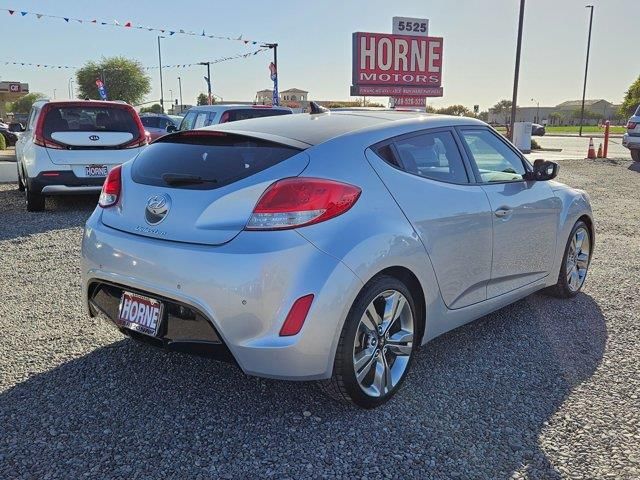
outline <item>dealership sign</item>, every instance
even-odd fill
[[[392,97],[394,107],[426,107],[426,96],[402,96],[400,97]]]
[[[356,32],[353,36],[353,50],[352,95],[391,96],[442,96],[441,80],[442,66],[443,38],[408,35],[397,35],[380,33]]]

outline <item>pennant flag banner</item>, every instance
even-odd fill
[[[27,67],[32,67],[50,69],[78,69],[83,67],[64,65],[55,65],[39,63],[8,61],[0,62],[5,65],[9,65]],[[209,61],[209,63],[214,64],[237,59],[250,57],[262,52],[269,50],[269,48],[263,48],[254,51],[220,58]],[[197,63],[177,64],[172,64],[162,65],[162,68],[189,68],[197,66],[201,66],[202,62],[195,62]],[[158,69],[160,66],[143,66],[142,68],[146,70]]]
[[[83,19],[67,16],[53,15],[12,9],[0,8],[0,11],[8,12],[10,16],[19,17],[15,13],[18,11],[21,17],[34,16],[38,19],[42,18],[63,20],[68,23],[72,20],[82,23],[90,23],[103,26],[108,26],[126,28],[130,28],[167,33],[172,36],[178,34],[224,40],[237,41],[242,43],[256,45],[258,44],[269,43],[246,39],[241,35],[238,37],[233,37],[216,34],[207,34],[203,28],[202,33],[182,29],[153,27],[136,24],[131,21],[119,21],[115,19],[111,21],[92,19]]]

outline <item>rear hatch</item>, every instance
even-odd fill
[[[634,115],[629,120],[627,124],[627,132],[631,136],[640,136],[640,107],[639,105]]]
[[[47,103],[36,135],[47,149],[48,154],[53,164],[66,165],[111,164],[121,163],[132,158],[138,152],[130,149],[142,146],[146,143],[144,129],[135,111],[129,105],[112,103],[83,101],[85,102]]]
[[[122,190],[119,206],[103,210],[102,222],[106,225],[123,231],[161,239],[198,244],[219,245],[232,240],[245,226],[258,200],[268,186],[278,179],[300,175],[309,163],[309,157],[301,148],[242,135],[203,130],[176,133],[163,137],[147,147],[134,161],[123,166],[122,177]]]

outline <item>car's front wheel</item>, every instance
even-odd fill
[[[636,162],[640,162],[640,150],[634,149],[636,150],[630,150],[631,155],[632,159]]]
[[[592,247],[592,240],[590,230],[586,223],[580,220],[574,226],[567,242],[557,283],[553,286],[548,288],[547,292],[555,296],[562,298],[571,298],[578,294],[585,282],[590,264]]]
[[[383,275],[375,278],[365,285],[351,308],[342,330],[335,357],[333,375],[331,379],[321,382],[322,389],[332,397],[342,402],[353,403],[364,408],[372,408],[381,405],[394,395],[404,380],[409,369],[416,349],[418,327],[414,299],[405,284],[393,277]]]

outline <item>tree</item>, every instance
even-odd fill
[[[428,103],[425,107],[425,112],[428,113],[436,113],[436,109],[432,105],[428,105]]]
[[[477,116],[477,118],[485,122],[488,122],[489,111],[481,111]]]
[[[144,70],[139,62],[118,56],[116,57],[104,58],[99,62],[90,61],[76,72],[76,81],[80,98],[101,99],[95,81],[99,79],[103,80],[109,100],[121,100],[131,104],[139,104],[151,90],[150,78]]]
[[[622,104],[620,108],[620,112],[621,116],[626,117],[632,116],[635,112],[636,108],[640,105],[640,77],[629,87],[626,93]]]
[[[446,107],[441,108],[437,110],[437,113],[442,114],[458,116],[473,116],[472,112],[464,106],[459,104],[457,105],[453,105]]]
[[[163,113],[161,104],[156,103],[148,107],[143,107],[140,109],[140,113],[153,113],[158,114]]]
[[[34,93],[30,93],[9,104],[7,109],[13,113],[29,113],[34,102],[38,100],[46,97],[44,94],[35,92]]]
[[[510,113],[512,105],[512,101],[504,99],[498,102],[492,107],[489,110],[491,113],[498,114]]]
[[[198,105],[208,105],[208,94],[204,93],[200,93],[197,98],[196,103]],[[216,103],[215,102],[215,99],[212,94],[212,104]]]

